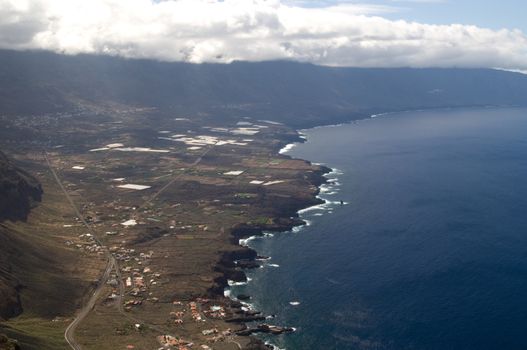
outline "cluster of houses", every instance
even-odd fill
[[[160,343],[163,347],[160,349],[169,349],[186,350],[190,350],[190,348],[192,348],[194,344],[191,342],[185,341],[177,337],[176,337],[169,335],[162,335],[158,337],[159,344]]]
[[[158,283],[161,274],[153,271],[149,262],[152,258],[153,251],[138,253],[135,249],[127,248],[123,245],[110,246],[109,250],[121,265],[122,281],[115,277],[113,285],[114,289],[109,299],[117,299],[117,287],[123,282],[127,299],[122,301],[126,310],[141,306],[145,301],[158,302],[157,298],[152,296],[150,288]],[[208,128],[211,132],[228,134],[230,135],[212,136],[205,135],[191,136],[187,134],[173,134],[169,131],[161,131],[159,139],[183,143],[190,150],[197,150],[203,147],[228,145],[245,146],[254,140],[246,137],[257,134],[269,126],[252,124],[248,122],[239,122],[234,128]],[[170,317],[175,325],[180,325],[184,323],[186,313],[190,313],[191,319],[195,322],[211,328],[201,330],[201,334],[206,337],[208,343],[223,341],[228,337],[234,335],[230,329],[223,331],[206,323],[207,319],[218,320],[227,318],[227,312],[224,306],[211,304],[209,299],[199,299],[185,303],[174,300],[175,311],[170,312]],[[119,206],[120,199],[110,202],[104,202],[106,206],[118,211],[122,222],[117,221],[112,227],[112,231],[106,231],[107,236],[123,235],[124,229],[143,224],[133,217],[125,222],[121,215],[125,212],[134,212],[137,207]],[[131,152],[168,153],[170,150],[135,147],[128,147],[121,143],[111,143],[98,148],[89,149],[90,152]],[[162,335],[157,338],[163,349],[177,349],[181,350],[195,348],[195,344],[171,335]],[[100,246],[90,233],[78,236],[83,241],[75,245],[77,248],[103,255],[106,248]],[[138,191],[149,190],[151,186],[126,182],[126,177],[111,179],[112,188]],[[252,176],[245,179],[249,185],[270,186],[283,183],[287,180],[279,180],[266,176],[262,179]],[[168,223],[171,230],[193,230],[208,231],[208,225],[187,226],[173,220]],[[217,174],[229,177],[237,177],[247,172],[245,170],[229,169]],[[85,166],[81,164],[71,167],[77,171],[85,170]],[[207,345],[199,345],[202,350],[212,349]],[[144,220],[161,221],[155,218],[147,218]],[[67,242],[73,246],[75,242]],[[271,125],[273,122],[264,121]]]
[[[104,250],[96,241],[94,236],[89,233],[85,233],[87,234],[82,234],[78,236],[79,240],[75,241],[71,240],[66,240],[65,243],[68,246],[72,246],[77,249],[82,250],[88,253],[94,253],[98,255],[104,255]],[[71,227],[74,225],[63,225],[66,227]]]
[[[197,322],[203,322],[205,321],[201,315],[198,309],[198,306],[196,302],[190,302],[189,304],[192,316],[193,319]]]

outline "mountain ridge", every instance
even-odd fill
[[[304,127],[346,121],[378,113],[415,109],[501,105],[527,105],[527,76],[519,73],[490,69],[424,68],[337,68],[285,61],[249,62],[234,62],[230,64],[197,64],[131,59],[108,56],[85,55],[69,56],[41,51],[12,51],[0,50],[0,98],[5,114],[25,113],[30,114],[71,110],[80,104],[117,104],[154,107],[171,110],[179,114],[207,113],[220,116],[236,114],[253,116],[283,122],[293,126]]]

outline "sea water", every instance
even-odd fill
[[[296,327],[295,334],[264,338],[281,348],[294,349],[527,349],[527,109],[489,108],[397,113],[345,125],[304,130],[308,141],[287,151],[291,156],[321,163],[338,170],[328,176],[331,182],[323,190],[322,197],[333,202],[300,213],[311,224],[302,229],[251,240],[247,244],[263,255],[271,257],[262,268],[248,272],[251,281],[245,286],[233,287],[232,295],[240,293],[253,295],[252,307],[274,317],[268,323]]]

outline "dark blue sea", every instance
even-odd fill
[[[291,232],[251,240],[247,243],[261,254],[272,257],[263,268],[247,273],[251,280],[247,285],[233,287],[232,294],[245,293],[253,296],[251,302],[255,308],[276,316],[270,323],[297,327],[297,333],[267,339],[277,346],[291,350],[310,349],[527,349],[527,109],[465,109],[396,113],[345,125],[304,130],[308,141],[287,152],[291,156],[324,164],[337,170],[329,176],[331,183],[322,190],[321,197],[334,202],[302,213],[310,226]]]

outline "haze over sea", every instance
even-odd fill
[[[502,108],[498,109],[467,109],[398,113],[346,125],[306,130],[307,142],[292,149],[291,156],[325,164],[342,172],[328,176],[339,180],[326,188],[322,196],[332,201],[346,201],[346,205],[334,204],[308,211],[301,215],[312,223],[298,232],[277,234],[270,238],[258,238],[248,243],[262,255],[272,256],[265,267],[248,273],[251,280],[247,286],[235,287],[234,293],[249,293],[257,309],[277,316],[270,323],[297,327],[297,333],[270,339],[275,345],[292,349],[527,349],[527,109]],[[290,301],[300,301],[298,306],[291,305]]]

